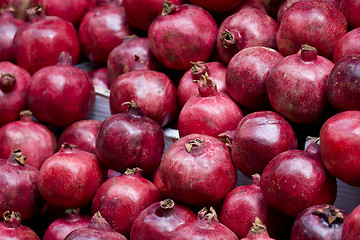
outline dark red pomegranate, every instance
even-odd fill
[[[346,18],[351,29],[354,29],[360,27],[360,18],[358,12],[359,14],[360,8],[360,4],[358,1],[354,0],[341,0],[340,6],[340,10],[344,15]]]
[[[229,95],[238,103],[242,106],[252,109],[258,110],[261,109],[263,110],[270,106],[270,104],[266,89],[266,80],[269,74],[269,70],[277,64],[281,60],[284,58],[280,53],[273,49],[256,45],[255,47],[248,47],[239,51],[238,53],[233,56],[227,67],[226,76],[226,85]]]
[[[22,240],[41,240],[34,230],[22,224],[21,223],[21,217],[20,213],[12,211],[13,212],[7,211],[3,214],[3,216],[4,220],[1,222],[0,227],[0,237],[1,239]]]
[[[128,107],[128,111],[123,113],[114,114],[103,121],[100,127],[96,140],[96,154],[103,165],[120,172],[124,172],[128,168],[138,167],[142,169],[144,173],[144,176],[151,176],[159,164],[163,154],[165,145],[163,132],[159,124],[153,120],[145,116],[143,112],[135,102],[125,103]]]
[[[0,10],[0,61],[6,61],[15,62],[15,58],[13,54],[13,39],[15,34],[19,28],[21,26],[25,23],[23,20],[15,18],[13,13],[10,8],[7,8]]]
[[[279,154],[270,161],[265,167],[260,180],[260,185],[267,203],[272,207],[290,216],[297,216],[300,212],[309,207],[318,204],[333,204],[335,200],[337,191],[337,186],[335,177],[329,174],[321,160],[304,150],[292,149]]]
[[[320,150],[322,161],[329,172],[335,177],[352,186],[360,186],[360,163],[358,142],[360,141],[360,111],[353,110],[351,111],[345,111],[334,115],[325,121],[320,130]]]
[[[123,105],[124,102],[134,101],[139,106],[146,116],[154,120],[162,127],[168,124],[177,117],[178,113],[177,98],[175,85],[167,75],[161,72],[150,70],[139,70],[126,73],[119,76],[115,79],[110,90],[110,96],[109,100],[111,113],[113,114],[126,112],[128,108],[128,105]]]
[[[328,78],[325,85],[327,98],[334,109],[340,112],[348,110],[360,110],[360,82],[359,84],[360,76],[360,53],[356,55],[351,55],[344,57],[338,61],[336,63],[332,69]]]
[[[27,85],[31,78],[31,75],[24,69],[8,61],[4,61],[0,63],[0,126],[18,119],[22,110],[25,110],[26,104],[25,97],[25,93]]]
[[[94,119],[87,119],[83,120],[80,120],[73,123],[64,129],[59,138],[58,143],[58,149],[65,143],[76,145],[78,149],[92,153],[96,154],[96,137],[102,122],[98,120]]]
[[[191,62],[200,61],[207,61],[211,56],[215,46],[216,36],[218,29],[215,21],[208,11],[199,6],[191,4],[186,4],[178,6],[168,1],[165,1],[164,7],[162,15],[160,15],[153,21],[148,30],[148,37],[151,49],[155,56],[163,66],[170,69],[179,70],[188,70],[191,66]]]
[[[101,67],[99,68],[88,72],[88,74],[95,87],[99,87],[103,89],[110,90],[111,85],[111,81],[110,76],[108,72],[107,67]]]
[[[334,48],[333,58],[333,62],[335,63],[344,57],[350,55],[360,54],[360,44],[358,40],[360,37],[360,28],[356,28],[348,32],[341,37],[336,44]]]
[[[294,3],[285,13],[281,21],[279,29],[276,36],[276,41],[279,52],[285,56],[297,53],[301,48],[301,44],[307,44],[316,48],[319,54],[320,55],[325,57],[331,59],[336,42],[347,32],[347,22],[345,16],[336,8],[331,4],[325,1],[314,1],[302,1]]]
[[[303,240],[322,239],[337,240],[341,240],[342,231],[344,222],[348,215],[345,211],[335,206],[326,204],[322,204],[320,205],[315,205],[305,209],[297,216],[293,224],[291,232],[291,240]]]
[[[110,5],[100,6],[95,8],[87,12],[82,19],[78,29],[79,40],[81,49],[83,53],[90,61],[101,64],[105,64],[110,53],[115,47],[122,43],[123,38],[134,33],[129,25],[127,19],[125,12],[124,7],[113,4],[108,4]]]
[[[266,226],[264,225],[260,219],[261,218],[256,217],[254,221],[253,225],[250,229],[246,237],[245,238],[241,238],[241,240],[276,240],[274,239],[269,237]]]
[[[101,185],[93,199],[92,204],[92,211],[95,212],[99,211],[101,214],[107,221],[114,230],[126,236],[129,236],[131,228],[136,219],[140,213],[152,204],[161,200],[161,196],[159,191],[153,183],[141,176],[140,169],[136,168],[134,169],[128,169],[123,175],[110,178]]]
[[[187,100],[194,96],[198,96],[199,94],[198,87],[198,83],[201,79],[201,75],[207,74],[216,85],[219,92],[227,92],[225,81],[226,70],[227,66],[222,63],[217,61],[209,62],[203,62],[200,61],[196,62],[192,62],[192,67],[184,73],[179,82],[177,88],[177,93],[179,104],[182,109]]]
[[[227,0],[221,1],[221,5],[217,0],[189,0],[190,3],[198,5],[206,9],[211,12],[218,13],[222,13],[227,12],[233,9],[237,6],[243,1],[241,0]]]
[[[159,239],[166,240],[170,240],[172,232],[178,227],[186,223],[191,222],[196,220],[196,215],[193,210],[185,206],[176,203],[170,199],[166,199],[159,202],[154,203],[141,212],[132,226],[130,234],[130,239],[133,240],[147,239],[148,240],[155,240]]]
[[[91,216],[87,215],[80,215],[80,209],[78,208],[76,209],[67,209],[66,212],[66,217],[64,218],[59,218],[53,221],[47,228],[42,239],[43,240],[64,240],[67,235],[71,232],[75,230],[80,228],[84,228],[89,226],[91,222]]]
[[[237,236],[228,228],[219,222],[215,211],[212,207],[208,210],[205,208],[201,210],[198,214],[198,218],[194,221],[184,224],[178,227],[172,234],[170,239],[175,240],[187,240],[198,239],[217,240],[221,240],[225,239],[230,240],[238,240]]]
[[[46,16],[42,11],[37,8],[33,8],[28,11],[40,11],[40,13],[33,13],[29,15],[30,19],[26,24],[22,25],[16,33],[13,40],[13,51],[16,61],[20,67],[24,68],[33,74],[40,69],[46,66],[55,65],[58,61],[59,55],[63,52],[67,52],[71,57],[71,63],[75,65],[78,61],[80,53],[79,43],[76,29],[72,23],[59,17],[53,16]]]
[[[360,205],[359,205],[353,209],[349,215],[348,215],[343,224],[343,229],[342,231],[341,240],[351,240],[355,239],[359,236],[360,232],[360,225],[359,227],[360,221]]]
[[[161,70],[160,65],[150,49],[149,42],[147,37],[138,37],[135,36],[124,39],[122,43],[113,49],[110,53],[107,60],[107,67],[111,80],[111,84],[113,83],[115,78],[121,74],[136,70]]]
[[[230,151],[224,142],[214,137],[201,134],[190,134],[179,139],[171,146],[165,154],[159,166],[159,176],[171,198],[176,201],[198,207],[205,206],[215,206],[221,203],[227,193],[235,187],[237,177],[235,169],[231,160]]]
[[[40,169],[38,184],[40,193],[46,201],[52,204],[66,208],[80,208],[88,205],[92,200],[97,190],[104,180],[103,171],[95,155],[91,153],[77,149],[75,145],[64,144],[59,151],[46,160]]]
[[[40,212],[44,204],[44,202],[40,194],[38,187],[38,182],[39,170],[34,167],[27,164],[26,161],[26,156],[22,153],[20,149],[16,149],[8,159],[0,159],[0,166],[1,170],[0,179],[0,200],[1,204],[0,209],[0,215],[4,214],[9,209],[19,212],[22,216],[22,220],[26,221],[34,219]]]
[[[326,94],[325,83],[334,65],[331,61],[317,54],[317,49],[308,45],[302,45],[301,52],[290,55],[279,61],[274,67],[270,69],[266,84],[267,91],[270,102],[275,111],[279,113],[288,120],[300,124],[307,124],[316,123],[324,119],[325,112],[328,110],[329,103]]]
[[[49,124],[57,128],[63,128],[76,121],[85,119],[92,109],[95,102],[95,92],[94,87],[87,73],[79,68],[75,67],[71,65],[71,59],[68,54],[62,53],[59,59],[58,64],[42,68],[33,75],[27,87],[26,94],[26,101],[29,108],[37,119],[42,122]]]
[[[247,8],[249,9],[244,9],[226,18],[220,25],[217,35],[216,46],[219,57],[225,64],[229,63],[231,59],[236,53],[245,48],[255,46],[262,46],[276,49],[276,33],[280,25],[271,17],[260,10],[253,8]]]
[[[0,128],[0,158],[8,158],[14,150],[20,148],[22,152],[26,157],[27,159],[26,163],[39,169],[43,163],[46,159],[54,154],[57,148],[57,141],[55,135],[44,125],[40,123],[33,120],[32,115],[30,111],[23,111],[21,114],[20,120],[11,122],[5,125]]]
[[[90,225],[87,227],[77,229],[73,231],[66,236],[64,240],[100,240],[104,239],[111,240],[126,240],[126,237],[119,233],[113,230],[109,224],[106,220],[106,219],[101,216],[100,212],[96,212],[92,217]]]

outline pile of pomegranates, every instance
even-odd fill
[[[0,0],[0,208],[3,219],[0,225],[0,239],[25,239],[64,240],[95,239],[148,240],[163,239],[306,240],[314,239],[355,240],[360,232],[360,199],[352,196],[360,195],[360,6],[359,0],[65,0]]]

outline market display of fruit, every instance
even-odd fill
[[[262,240],[358,240],[360,230],[360,0],[76,0],[0,0],[0,215],[0,239],[33,240],[98,240],[102,239],[137,240],[239,240],[243,239]]]

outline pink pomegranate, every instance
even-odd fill
[[[32,115],[30,111],[23,111],[21,114],[20,120],[11,122],[5,125],[0,128],[0,158],[8,158],[14,150],[20,148],[22,152],[26,157],[27,159],[26,163],[39,169],[47,158],[51,156],[55,153],[57,146],[57,141],[55,135],[44,125],[36,121],[33,121]]]
[[[241,238],[241,240],[276,240],[274,239],[269,237],[266,226],[264,225],[260,219],[261,218],[256,217],[254,221],[253,225],[250,229],[246,237],[245,238]]]
[[[2,222],[1,220],[0,229],[0,238],[3,239],[7,239],[26,240],[41,240],[35,231],[28,227],[22,224],[21,223],[22,219],[20,213],[18,212],[11,211],[6,211],[3,215],[4,220]]]
[[[32,74],[44,67],[56,64],[58,61],[59,55],[63,52],[67,52],[71,57],[71,63],[74,64],[78,63],[80,52],[79,43],[76,29],[72,23],[59,17],[53,16],[46,16],[42,11],[36,8],[33,8],[28,11],[36,11],[30,15],[29,14],[30,20],[19,29],[16,33],[13,40],[13,51],[16,61],[20,67],[24,68]],[[40,13],[35,12],[40,11]]]
[[[113,4],[100,6],[88,11],[84,16],[81,21],[78,29],[79,41],[82,52],[89,60],[95,63],[102,64],[106,63],[108,56],[113,49],[120,44],[125,37],[133,34],[133,29],[129,26],[125,12],[124,7]]]
[[[110,90],[111,85],[111,81],[110,76],[108,72],[107,67],[100,67],[100,68],[89,71],[88,74],[91,80],[95,87],[99,87],[103,89]]]
[[[344,15],[346,18],[351,29],[354,29],[360,27],[360,18],[358,14],[360,10],[360,4],[358,1],[354,0],[341,0],[340,6],[340,10]]]
[[[200,61],[207,61],[211,56],[215,46],[216,36],[218,28],[211,14],[199,6],[191,4],[186,4],[177,6],[166,0],[162,14],[153,21],[148,30],[148,37],[151,49],[155,56],[163,66],[170,69],[177,70],[188,70],[191,66],[191,62]]]
[[[231,59],[236,53],[245,48],[255,46],[262,46],[276,49],[276,33],[280,25],[271,17],[260,10],[253,8],[247,8],[249,9],[244,9],[226,18],[220,25],[217,35],[216,46],[219,57],[225,64],[229,63]]]
[[[355,207],[344,221],[342,229],[342,233],[341,238],[343,240],[351,240],[355,239],[359,236],[360,232],[359,220],[360,218],[360,205],[356,206],[358,207]]]
[[[345,16],[331,4],[325,1],[302,1],[294,3],[285,13],[281,21],[279,30],[276,36],[276,41],[279,52],[285,56],[297,53],[301,48],[301,44],[307,44],[317,49],[319,55],[331,59],[336,42],[347,32],[347,22]]]
[[[192,209],[182,205],[176,203],[170,199],[166,199],[159,202],[154,203],[141,212],[132,226],[130,234],[130,239],[133,240],[145,239],[150,240],[155,240],[159,239],[166,240],[170,240],[172,232],[177,228],[182,225],[196,220],[196,216]]]
[[[269,70],[277,64],[281,60],[284,58],[280,53],[273,49],[256,45],[255,47],[248,47],[239,51],[238,53],[233,56],[228,65],[226,73],[226,85],[229,95],[240,105],[250,109],[263,110],[269,107],[270,105],[266,89],[266,80],[269,74]]]
[[[27,85],[31,78],[31,75],[24,69],[8,61],[4,61],[0,63],[0,126],[13,121],[18,120],[20,116],[20,112],[26,108],[25,94]]]
[[[219,2],[215,0],[189,0],[190,3],[198,5],[206,9],[211,12],[216,13],[222,13],[227,12],[233,9],[237,6],[243,1],[241,0],[225,0],[220,3],[222,4],[219,4]]]
[[[40,169],[38,184],[40,193],[46,201],[52,204],[66,208],[79,208],[84,207],[90,204],[97,190],[104,180],[103,171],[95,155],[91,153],[77,149],[76,146],[68,144],[64,144],[60,150],[46,160]]]
[[[92,212],[100,212],[114,230],[126,236],[129,236],[131,228],[140,213],[152,204],[161,200],[161,196],[159,191],[153,183],[141,176],[140,169],[136,168],[137,169],[128,169],[123,175],[110,178],[101,185],[93,199],[92,204]]]
[[[360,54],[360,44],[358,40],[360,37],[360,28],[356,28],[348,32],[341,37],[336,44],[334,48],[333,57],[333,62],[335,63],[344,57],[350,55]]]
[[[329,105],[326,94],[325,83],[334,65],[331,61],[317,54],[317,49],[308,45],[302,45],[301,52],[290,55],[279,61],[277,65],[270,69],[266,84],[267,91],[270,102],[275,111],[279,113],[288,120],[300,124],[307,124],[319,122],[323,119]]]
[[[231,160],[230,151],[228,147],[220,140],[214,137],[202,134],[190,134],[179,139],[171,146],[165,154],[159,166],[159,176],[171,198],[178,202],[198,207],[205,206],[214,206],[221,203],[227,193],[235,187],[237,177],[235,169]]]
[[[207,62],[203,62],[199,61],[197,62],[192,62],[192,67],[184,73],[179,82],[177,89],[177,94],[180,107],[182,108],[186,102],[190,98],[199,94],[198,87],[198,83],[201,79],[201,75],[207,74],[216,85],[219,92],[227,92],[225,81],[225,77],[227,65],[217,61]]]

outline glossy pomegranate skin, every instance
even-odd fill
[[[277,113],[273,111],[258,111],[246,115],[240,122],[236,129],[232,142],[232,159],[236,168],[240,170],[244,174],[249,177],[256,173],[261,174],[266,165],[276,156],[282,152],[292,149],[296,149],[298,145],[297,137],[290,123]]]
[[[13,44],[12,44],[15,34],[19,28],[21,26],[25,23],[23,20],[15,18],[13,14],[5,9],[6,10],[0,11],[0,62],[4,61],[15,62],[15,58],[13,54]]]
[[[85,119],[92,109],[95,102],[95,93],[94,86],[86,72],[76,67],[72,66],[67,63],[63,64],[59,62],[59,64],[45,67],[36,72],[32,77],[27,87],[26,94],[26,100],[29,108],[38,120],[46,123],[58,128],[64,128],[72,123],[76,121]]]
[[[290,216],[296,216],[307,207],[318,204],[333,204],[335,200],[337,191],[337,186],[335,177],[329,174],[322,162],[311,154],[302,150],[292,149],[279,154],[267,164],[261,176],[260,185],[266,200],[270,206]]]
[[[341,59],[346,56],[351,55],[360,54],[360,44],[358,40],[360,37],[360,28],[356,28],[348,32],[341,37],[336,44],[334,48],[333,58],[333,62],[336,63]]]
[[[24,69],[15,64],[8,61],[0,62],[0,117],[0,126],[13,121],[18,120],[20,116],[20,111],[25,110],[26,104],[25,97],[25,93],[27,85],[31,78],[31,75]]]
[[[266,86],[266,80],[270,69],[275,66],[278,62],[284,58],[280,53],[273,49],[260,46],[256,46],[243,49],[233,56],[228,65],[226,73],[226,85],[229,95],[238,103],[242,106],[252,109],[258,110],[262,109],[263,110],[270,106],[270,103],[267,95]]]
[[[360,86],[358,82],[360,78],[360,54],[356,55],[350,55],[343,58],[338,61],[334,66],[326,82],[326,93],[329,101],[333,108],[339,112],[349,110],[360,110],[359,98],[360,90]]]
[[[21,215],[17,212],[12,212],[8,211],[5,215],[3,221],[1,221],[0,228],[0,236],[2,239],[23,240],[41,240],[34,230],[22,224],[21,223]]]
[[[122,175],[113,177],[107,180],[101,185],[93,199],[92,204],[92,212],[100,212],[114,230],[126,236],[129,236],[131,228],[136,219],[140,213],[152,204],[161,200],[161,196],[159,191],[153,183],[142,177],[139,169],[135,169],[134,172],[126,172]]]
[[[242,0],[230,0],[222,1],[220,5],[219,2],[215,0],[189,0],[190,3],[198,5],[206,9],[210,12],[217,13],[222,13],[227,12],[233,9],[241,3],[242,3]]]
[[[110,90],[111,85],[111,81],[110,76],[108,72],[107,67],[101,67],[99,68],[88,72],[88,74],[91,80],[95,87],[99,87],[108,90]]]
[[[162,70],[159,63],[153,54],[150,49],[149,42],[147,37],[130,37],[125,39],[124,39],[122,43],[114,48],[110,53],[107,60],[107,68],[111,79],[111,83],[113,83],[115,78],[124,73],[136,70],[156,70],[154,71]]]
[[[48,202],[54,205],[66,208],[80,208],[89,205],[97,190],[104,180],[103,172],[98,160],[94,154],[84,151],[78,149],[73,145],[64,144],[60,150],[46,160],[40,169],[38,184],[39,190],[44,199]]]
[[[80,50],[76,29],[70,22],[59,17],[53,16],[41,16],[33,18],[21,27],[16,33],[13,40],[13,46],[15,59],[19,66],[25,68],[31,74],[33,74],[40,69],[46,66],[54,65],[58,62],[58,58],[61,52],[67,52],[72,57],[72,64],[76,64],[79,60]]]
[[[324,119],[324,116],[329,107],[328,100],[326,94],[325,83],[334,65],[331,61],[317,54],[317,49],[307,45],[303,45],[299,53],[290,55],[279,61],[274,67],[270,69],[266,84],[267,91],[270,103],[275,111],[279,113],[288,120],[300,124],[306,124],[317,123]]]
[[[216,85],[219,92],[227,92],[225,81],[226,70],[227,66],[222,63],[217,61],[207,62],[202,62],[193,62],[192,67],[185,72],[181,78],[177,87],[177,92],[178,100],[180,107],[183,107],[187,100],[194,96],[196,96],[199,94],[198,87],[198,82],[203,74],[207,73],[211,79]]]
[[[360,27],[360,18],[358,14],[360,10],[360,4],[358,1],[354,0],[342,0],[340,4],[340,11],[343,13],[346,18],[351,29],[354,29]]]
[[[360,224],[359,218],[360,220],[360,205],[359,205],[353,209],[350,213],[346,219],[343,224],[342,237],[341,239],[344,240],[351,240],[355,239],[359,236],[360,232],[359,229],[360,231],[359,222]]]
[[[316,48],[321,56],[331,59],[336,42],[347,32],[347,23],[346,19],[342,13],[332,5],[330,3],[323,1],[302,1],[293,4],[286,12],[282,19],[279,29],[276,36],[276,41],[279,52],[286,56],[297,53],[301,48],[301,44],[307,44]]]
[[[280,25],[271,17],[260,10],[253,8],[247,8],[249,9],[244,9],[226,18],[220,25],[216,41],[216,47],[219,57],[225,64],[229,63],[231,59],[236,53],[245,48],[255,46],[262,46],[276,49],[276,33]]]
[[[359,176],[360,172],[360,164],[358,156],[359,152],[357,143],[360,139],[360,135],[358,131],[360,120],[360,112],[355,110],[338,113],[329,118],[322,126],[320,132],[320,151],[322,160],[326,168],[332,175],[350,185],[356,186],[360,186],[360,180]]]
[[[173,231],[178,227],[186,223],[191,222],[196,220],[196,215],[193,210],[186,206],[175,203],[172,199],[166,199],[159,202],[154,203],[141,212],[132,226],[130,234],[130,239],[133,240],[157,240],[155,239],[169,240]]]
[[[0,158],[8,158],[14,150],[20,148],[22,152],[26,157],[26,163],[40,170],[40,168],[46,159],[54,154],[57,148],[57,141],[55,135],[44,125],[36,121],[33,121],[32,116],[30,112],[27,111],[22,113],[20,120],[11,122],[5,125],[0,128]]]
[[[112,4],[94,8],[86,13],[82,19],[78,29],[79,41],[82,53],[92,62],[100,64],[106,64],[108,56],[113,49],[120,44],[125,37],[133,34],[133,30],[129,25],[126,16],[124,7]]]
[[[291,236],[291,240],[301,240],[322,239],[337,240],[341,240],[342,231],[344,222],[348,216],[347,212],[335,206],[326,204],[322,204],[318,205],[315,205],[305,209],[297,216],[293,224],[292,229]]]
[[[110,96],[109,101],[111,113],[113,114],[126,112],[128,107],[121,105],[125,102],[129,102],[133,100],[139,106],[146,116],[154,120],[162,127],[168,124],[177,117],[178,111],[176,89],[175,85],[167,75],[161,72],[150,70],[139,70],[126,73],[119,76],[115,79],[110,91]]]
[[[96,152],[96,137],[99,129],[102,122],[98,120],[94,119],[87,119],[83,120],[80,120],[73,123],[64,129],[60,136],[57,144],[59,149],[65,143],[76,145],[78,149],[89,152],[95,154]]]
[[[153,21],[148,30],[148,37],[151,49],[155,56],[164,67],[174,70],[188,70],[191,66],[191,61],[207,61],[211,56],[215,47],[216,36],[218,29],[215,21],[209,12],[199,6],[191,4],[184,4],[177,7],[172,6],[172,11],[166,15],[161,15]]]
[[[209,206],[214,206],[221,203],[229,191],[235,187],[237,177],[235,169],[231,160],[230,151],[228,147],[221,141],[217,138],[201,134],[190,134],[179,139],[171,146],[165,154],[159,166],[159,176],[171,198],[178,202],[198,207]]]

